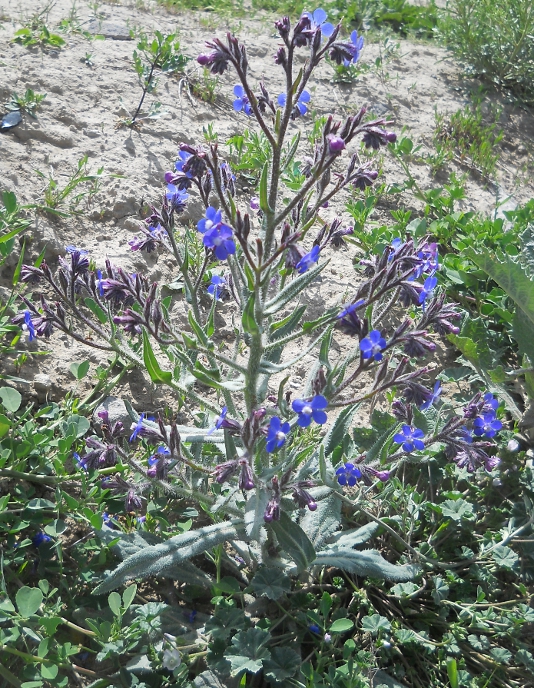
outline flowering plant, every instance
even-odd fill
[[[376,549],[356,550],[373,532],[338,531],[342,507],[359,510],[353,487],[380,488],[405,461],[424,461],[429,446],[441,447],[449,459],[469,472],[496,467],[491,440],[501,426],[496,414],[498,403],[491,394],[477,394],[460,415],[445,417],[435,411],[441,387],[427,388],[431,367],[423,362],[436,348],[435,337],[458,332],[458,314],[438,289],[438,248],[431,238],[396,240],[380,255],[362,261],[363,277],[346,299],[328,308],[316,319],[306,320],[308,287],[319,284],[331,251],[344,247],[351,230],[338,218],[322,220],[321,211],[344,190],[363,192],[379,177],[371,162],[362,162],[360,148],[379,150],[397,139],[384,119],[368,119],[365,107],[341,121],[330,115],[311,151],[301,142],[300,131],[289,140],[292,123],[299,125],[312,105],[308,85],[314,69],[327,56],[339,65],[356,61],[362,46],[361,37],[339,40],[340,27],[327,23],[324,11],[303,14],[293,28],[287,16],[275,23],[281,43],[274,57],[283,74],[286,91],[274,98],[263,81],[254,88],[249,77],[246,48],[232,35],[211,41],[198,61],[218,75],[233,67],[240,82],[233,90],[233,109],[254,120],[268,142],[271,156],[261,171],[257,198],[245,199],[238,193],[230,162],[223,159],[218,145],[181,145],[175,168],[164,176],[167,188],[161,204],[152,208],[140,235],[129,243],[133,251],[166,252],[175,258],[183,284],[183,299],[172,300],[140,273],[131,274],[107,261],[100,270],[84,252],[72,247],[55,274],[47,264],[22,267],[22,280],[30,285],[45,282],[54,299],[24,297],[25,308],[14,318],[33,337],[49,337],[56,329],[147,372],[153,383],[170,387],[179,401],[205,413],[198,427],[132,413],[132,429],[100,412],[101,437],[88,438],[86,453],[78,458],[80,469],[92,473],[121,466],[121,472],[103,483],[112,493],[124,495],[126,511],[142,511],[149,490],[162,490],[172,497],[193,500],[214,517],[212,523],[133,552],[95,589],[98,594],[114,589],[128,579],[168,573],[183,580],[205,581],[207,577],[189,559],[227,541],[237,562],[253,575],[260,564],[295,572],[327,566],[402,582],[414,576],[414,566],[389,563]],[[350,435],[356,413],[389,393],[393,397],[394,420],[369,451],[361,454]],[[217,314],[228,308],[237,327],[233,350],[226,350],[217,333]],[[289,372],[308,355],[315,361],[296,399],[287,385]],[[193,229],[179,222],[191,197],[200,197],[206,211]],[[284,188],[283,173],[298,159],[303,181],[299,189]],[[338,356],[332,346],[334,331],[344,338],[348,353]],[[309,59],[296,71],[295,54],[305,48]],[[287,347],[298,347],[298,353],[288,358]]]

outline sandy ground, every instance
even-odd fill
[[[173,265],[169,258],[130,252],[127,243],[138,230],[142,203],[158,202],[164,189],[164,172],[172,168],[180,141],[201,142],[204,129],[212,125],[221,144],[253,123],[232,109],[235,74],[227,71],[219,80],[213,105],[191,96],[184,79],[161,76],[156,94],[147,96],[146,106],[156,99],[162,103],[162,117],[146,121],[138,132],[119,126],[121,117],[134,112],[142,92],[131,60],[136,41],[129,39],[128,30],[176,32],[184,53],[195,59],[208,39],[232,29],[247,45],[253,83],[262,79],[273,95],[282,91],[281,71],[272,60],[279,44],[270,17],[225,19],[211,13],[171,13],[158,4],[118,2],[111,4],[80,2],[75,6],[76,26],[108,35],[105,40],[90,40],[79,33],[62,34],[68,43],[61,49],[30,49],[12,42],[13,33],[45,7],[26,0],[16,4],[0,0],[0,104],[8,101],[12,91],[22,95],[28,88],[47,95],[35,120],[25,116],[22,125],[0,136],[0,189],[14,191],[20,204],[42,204],[47,181],[36,174],[37,170],[65,185],[85,155],[90,174],[104,168],[99,192],[81,200],[77,213],[63,219],[32,210],[31,241],[27,258],[34,259],[46,244],[46,258],[52,266],[69,243],[85,249],[100,266],[106,257],[129,270],[145,272],[151,281],[171,281]],[[332,84],[333,69],[322,63],[311,86],[311,118],[328,113],[352,114],[364,103],[378,116],[387,116],[393,123],[390,128],[411,137],[422,153],[431,151],[436,111],[449,114],[465,106],[476,83],[462,78],[462,69],[445,49],[431,44],[393,39],[398,46],[379,69],[374,66],[377,57],[385,55],[383,42],[365,45],[362,61],[373,66],[352,85]],[[476,174],[468,176],[467,199],[460,207],[493,213],[497,198],[513,195],[512,202],[521,202],[533,197],[534,123],[531,112],[495,95],[494,104],[502,108],[500,123],[505,137],[499,145],[498,184],[488,184]],[[89,382],[76,383],[67,368],[71,362],[87,359],[94,364],[106,362],[99,355],[74,343],[66,336],[55,335],[47,342],[26,343],[27,351],[50,350],[48,357],[29,357],[19,374],[29,382],[22,388],[29,395],[59,399],[69,390],[85,393]],[[352,251],[336,251],[321,283],[310,292],[310,315],[317,316],[325,306],[340,302],[353,282]],[[130,397],[138,408],[151,411],[167,399],[137,372],[117,393]],[[56,31],[60,21],[73,15],[72,0],[58,0],[44,17],[49,28]],[[383,202],[373,221],[391,222],[390,208],[403,205],[417,212],[421,207],[411,196],[392,197],[396,206]],[[403,173],[387,152],[381,159],[382,177],[388,184],[403,182]],[[421,163],[411,166],[422,189],[442,184],[447,175],[432,180],[428,166]],[[348,221],[343,199],[323,212],[326,221],[338,214]],[[182,220],[196,222],[202,214],[202,207],[194,200]],[[290,384],[297,390],[310,363],[305,358]],[[194,59],[187,69],[191,83],[202,77]],[[251,193],[242,183],[238,204],[245,206]],[[5,289],[13,264],[8,263],[0,277]],[[222,325],[231,335],[231,321],[222,308]],[[467,168],[452,164],[447,171],[466,172]],[[7,361],[3,372],[18,374]],[[310,118],[296,123],[295,127],[310,124]]]

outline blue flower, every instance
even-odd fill
[[[367,337],[361,340],[360,345],[360,349],[363,359],[367,359],[374,358],[374,360],[378,361],[382,360],[383,356],[381,352],[384,350],[387,345],[386,340],[381,335],[380,331],[376,330],[372,330]]]
[[[188,160],[191,156],[191,154],[184,151],[179,151],[178,155],[180,159],[175,162],[175,168],[177,172],[184,173],[187,178],[191,179],[193,176],[189,170],[185,173],[183,169],[184,165]]]
[[[489,392],[484,395],[484,405],[483,410],[487,412],[491,411],[496,412],[499,405],[499,401],[495,398],[491,392]]]
[[[361,50],[363,49],[364,44],[364,40],[363,36],[358,36],[357,30],[354,30],[351,34],[350,38],[353,48],[352,47],[353,56],[351,60],[344,60],[344,65],[348,66],[352,63],[357,63],[360,57]]]
[[[310,624],[308,627],[309,631],[315,634],[320,634],[321,632],[320,627],[316,624]]]
[[[421,438],[423,438],[424,434],[422,430],[408,425],[402,425],[402,432],[394,434],[394,442],[401,444],[404,451],[409,453],[415,450],[423,450],[425,445]]]
[[[230,255],[235,254],[236,248],[233,238],[232,229],[228,226],[222,223],[218,223],[206,231],[203,236],[203,243],[208,248],[214,248],[216,257],[220,260],[225,260]]]
[[[214,207],[210,206],[206,209],[206,216],[197,223],[197,228],[199,232],[204,233],[222,222],[221,210],[216,210]]]
[[[410,280],[418,279],[424,274],[432,276],[437,270],[439,266],[438,248],[437,243],[426,244],[422,250],[418,252],[418,257],[421,262],[414,271],[413,275],[409,277]]]
[[[36,334],[34,326],[32,321],[30,311],[25,309],[24,316],[24,324],[21,329],[28,331],[28,337],[30,342],[36,338]]]
[[[98,269],[97,272],[97,284],[98,292],[101,297],[104,297],[104,290],[102,284],[102,273],[100,269]]]
[[[358,480],[362,477],[361,471],[352,463],[346,463],[336,470],[336,474],[337,478],[339,484],[343,486],[349,485],[351,487],[355,485]]]
[[[211,278],[211,284],[208,286],[207,291],[211,296],[217,300],[220,300],[222,292],[226,288],[227,284],[225,278],[214,274]]]
[[[419,410],[425,410],[431,407],[438,400],[442,390],[440,381],[436,381],[433,390],[430,397],[419,406]]]
[[[496,418],[494,411],[483,414],[474,419],[473,423],[474,427],[473,431],[475,435],[480,436],[485,435],[489,438],[493,437],[502,427],[502,422]]]
[[[350,316],[357,310],[361,308],[365,303],[365,299],[361,299],[356,302],[348,305],[344,309],[337,317],[337,319],[341,319],[346,318]]]
[[[286,436],[290,429],[290,424],[287,422],[282,425],[279,417],[273,417],[270,422],[267,438],[266,451],[270,453],[283,446],[286,440]]]
[[[69,254],[71,255],[75,253],[79,253],[82,256],[88,255],[88,251],[83,249],[78,248],[73,245],[69,245],[65,247],[65,251]]]
[[[297,109],[301,116],[305,115],[307,111],[307,108],[305,104],[309,102],[311,97],[308,91],[303,91],[295,104],[295,109]],[[278,104],[282,107],[284,107],[286,103],[287,97],[285,93],[283,93],[278,96]]]
[[[32,543],[34,547],[38,548],[43,544],[51,541],[51,537],[43,532],[39,530],[33,537],[32,539]]]
[[[296,270],[301,274],[303,274],[309,270],[318,261],[320,250],[320,246],[316,245],[312,249],[311,251],[303,256],[295,266]]]
[[[299,426],[304,428],[309,426],[312,419],[317,423],[323,425],[327,420],[327,416],[323,409],[325,409],[328,405],[327,399],[321,395],[316,395],[309,401],[298,399],[294,400],[292,404],[292,410],[299,414],[297,422]]]
[[[145,416],[145,413],[141,413],[132,433],[129,439],[130,443],[136,440],[138,435],[141,431],[143,427],[143,420]]]
[[[419,302],[422,306],[424,312],[425,308],[425,302],[437,285],[438,281],[436,276],[431,276],[426,279],[424,283],[423,288],[419,295]]]
[[[310,19],[311,25],[311,29],[314,30],[320,29],[323,36],[328,37],[333,33],[334,29],[333,23],[326,22],[327,14],[322,8],[318,8],[312,13],[308,12],[304,12],[302,16],[306,16]]]
[[[250,105],[250,102],[244,91],[243,87],[240,85],[236,85],[233,90],[234,94],[236,98],[233,103],[233,107],[235,111],[243,111],[246,115],[251,116],[252,114],[252,109]]]
[[[185,208],[186,202],[189,197],[188,193],[184,190],[175,185],[168,183],[167,188],[166,197],[169,203],[173,206],[179,211],[183,210]]]
[[[227,406],[224,406],[221,411],[221,414],[216,418],[214,426],[213,426],[208,430],[207,435],[211,435],[216,430],[220,429],[223,425],[228,411]]]

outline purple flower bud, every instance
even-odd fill
[[[345,141],[340,137],[333,134],[329,134],[327,138],[328,140],[329,150],[330,154],[336,154],[340,152],[346,148]]]

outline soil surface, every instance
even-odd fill
[[[28,0],[16,4],[0,0],[0,104],[8,101],[13,91],[21,95],[28,89],[47,94],[34,120],[25,114],[22,124],[0,135],[0,190],[15,191],[19,203],[43,205],[44,191],[52,177],[63,189],[86,155],[88,173],[103,172],[99,190],[80,199],[74,213],[68,209],[75,195],[90,188],[82,185],[57,208],[70,214],[67,218],[33,210],[26,263],[34,260],[45,245],[47,262],[53,267],[68,244],[87,250],[99,267],[106,257],[129,271],[146,273],[150,281],[172,282],[174,265],[168,256],[129,251],[128,242],[139,232],[141,207],[147,203],[158,203],[165,188],[164,173],[173,168],[180,142],[200,143],[208,126],[217,132],[223,156],[228,154],[226,139],[254,126],[251,120],[231,108],[236,75],[230,70],[218,79],[215,102],[210,104],[192,95],[192,85],[202,81],[202,73],[194,58],[205,49],[205,41],[230,29],[247,45],[252,83],[263,80],[274,98],[283,91],[282,70],[272,61],[279,42],[270,16],[251,13],[245,18],[226,19],[213,13],[176,13],[143,0],[105,4],[57,0],[41,17],[50,29],[68,41],[63,48],[37,47],[30,49],[12,42],[13,34],[46,8]],[[389,128],[411,138],[422,154],[431,152],[436,111],[450,114],[464,107],[479,84],[462,77],[462,68],[446,50],[432,43],[420,43],[391,37],[395,50],[386,52],[383,40],[365,45],[361,60],[370,66],[354,84],[333,84],[333,69],[323,62],[311,83],[310,115],[292,125],[295,130],[309,128],[314,118],[331,112],[341,117],[353,113],[364,104],[378,117],[386,117],[392,122]],[[458,207],[492,214],[497,203],[511,196],[510,205],[533,198],[534,123],[532,112],[495,94],[491,101],[502,110],[499,121],[505,135],[500,144],[496,183],[488,181],[462,163],[452,163],[434,179],[427,164],[413,162],[412,171],[422,189],[443,185],[451,172],[467,173],[467,199]],[[22,344],[28,352],[51,352],[46,356],[30,356],[20,371],[5,360],[2,372],[24,378],[28,384],[16,383],[30,398],[60,400],[68,390],[80,396],[89,390],[91,376],[77,383],[68,368],[72,362],[91,361],[91,372],[107,358],[55,332],[50,340]],[[131,58],[137,42],[130,38],[130,30],[157,31],[177,34],[184,53],[191,57],[186,78],[161,75],[156,93],[146,96],[146,109],[155,99],[162,103],[160,118],[145,120],[137,131],[120,125],[124,118],[136,110],[142,91]],[[334,252],[319,284],[310,290],[308,318],[318,317],[326,306],[343,302],[354,283],[353,250]],[[151,411],[170,400],[137,371],[113,394],[130,398],[137,409]],[[386,196],[371,221],[391,222],[391,210],[401,206],[412,209],[414,218],[423,206],[407,194]],[[377,159],[383,182],[403,184],[404,174],[388,151]],[[331,220],[336,214],[352,225],[344,207],[348,195],[342,195],[338,203],[322,211],[323,220]],[[71,16],[73,28],[100,34],[106,38],[92,41],[82,33],[60,33],[59,22]],[[302,360],[289,383],[296,391],[302,385],[312,358]],[[219,336],[232,338],[231,308],[222,306]],[[197,222],[204,212],[201,204],[193,198],[181,220]],[[245,209],[252,190],[240,179],[237,203]],[[4,296],[11,280],[13,261],[8,261],[0,277]],[[378,56],[383,58],[382,67],[375,67]]]

